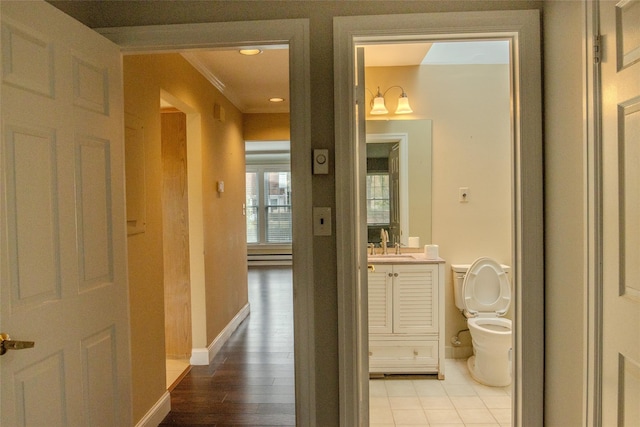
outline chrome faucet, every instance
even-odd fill
[[[401,243],[397,242],[396,244],[395,242],[395,253],[396,255],[400,255],[401,253]]]
[[[387,255],[388,254],[387,250],[388,236],[388,232],[382,228],[381,229],[381,239],[382,253],[383,255]]]
[[[369,253],[369,255],[375,255],[375,244],[373,243],[368,243]]]

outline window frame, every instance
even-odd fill
[[[267,203],[267,187],[268,183],[265,179],[266,174],[270,173],[285,172],[289,172],[289,183],[291,186],[291,169],[290,164],[282,163],[276,164],[247,164],[245,173],[257,173],[258,205],[258,242],[246,242],[249,247],[257,246],[278,245],[291,245],[293,241],[283,242],[267,242],[267,208],[276,206],[279,207],[288,206],[292,209],[291,199],[288,205],[271,205]],[[245,238],[248,239],[248,232]],[[246,192],[245,194],[245,202],[246,200]],[[291,216],[293,219],[293,212]]]

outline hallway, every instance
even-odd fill
[[[171,393],[171,410],[160,426],[189,426],[204,425],[213,427],[232,426],[295,426],[295,416],[293,333],[293,307],[292,276],[290,267],[270,268],[250,268],[248,274],[250,314],[232,335],[209,366],[193,366],[191,370]]]

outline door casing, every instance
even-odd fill
[[[444,13],[383,16],[334,17],[334,87],[336,135],[336,223],[338,260],[339,340],[342,356],[339,361],[341,425],[368,425],[367,400],[367,348],[357,348],[368,340],[359,338],[367,333],[366,309],[359,310],[366,302],[366,257],[365,242],[359,241],[358,229],[360,217],[357,195],[358,181],[356,136],[355,95],[355,50],[358,43],[370,42],[499,37],[510,38],[512,42],[513,83],[512,106],[513,172],[514,218],[513,229],[515,304],[513,410],[515,425],[543,426],[544,332],[543,185],[540,30],[539,11],[502,11],[496,12]]]
[[[311,150],[310,119],[310,92],[309,27],[308,19],[288,19],[284,20],[250,21],[109,28],[97,29],[101,34],[120,46],[122,54],[137,54],[171,52],[194,48],[203,49],[227,48],[232,46],[277,45],[289,45],[291,160],[292,190],[295,195],[292,199],[293,221],[293,258],[295,385],[296,417],[297,425],[315,426],[315,364],[313,270],[313,239],[306,220],[312,217],[312,183],[311,163],[307,159]]]

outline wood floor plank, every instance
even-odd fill
[[[293,337],[293,298],[291,268],[260,267],[250,269],[248,277],[251,312],[230,338],[208,366],[193,366],[191,370],[171,392],[171,411],[159,426],[167,427],[228,427],[237,426],[250,427],[295,426],[295,403]]]

